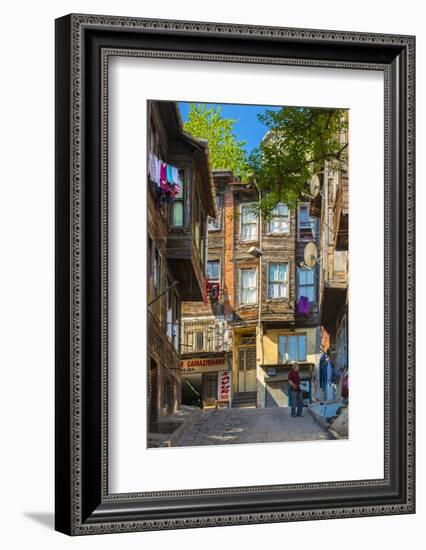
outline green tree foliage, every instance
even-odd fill
[[[340,132],[347,127],[347,111],[340,109],[332,109],[284,107],[278,111],[266,111],[264,115],[259,115],[259,119],[267,126],[268,131],[258,148],[253,150],[248,160],[249,181],[262,193],[262,198],[259,202],[258,208],[267,218],[278,202],[285,202],[291,207],[295,207],[302,192],[309,193],[307,183],[314,173],[322,172],[326,160],[331,169],[341,170],[347,159],[347,145],[340,142]]]
[[[205,104],[191,104],[188,116],[188,120],[183,124],[183,129],[194,137],[203,139],[208,141],[209,153],[211,168],[216,169],[232,170],[235,175],[239,175],[246,180],[247,174],[246,153],[244,149],[246,141],[238,141],[233,131],[235,120],[222,117],[220,107],[216,108],[207,108]]]

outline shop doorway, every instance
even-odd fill
[[[256,346],[247,346],[238,346],[238,392],[249,392],[256,391],[256,384],[257,380],[256,375]]]

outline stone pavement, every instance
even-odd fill
[[[193,446],[250,443],[325,440],[330,436],[316,423],[310,412],[305,409],[303,417],[291,418],[290,408],[232,408],[230,409],[205,409],[188,428],[182,426],[180,438],[173,442],[173,446]]]

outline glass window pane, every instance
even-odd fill
[[[273,263],[269,264],[269,281],[272,282],[285,282],[287,279],[287,264],[283,263]]]
[[[241,303],[246,304],[252,304],[256,303],[256,290],[257,292],[256,283],[256,270],[241,270]]]
[[[199,351],[203,349],[204,345],[204,334],[202,331],[198,331],[197,333],[196,331],[196,350]]]
[[[248,302],[246,303],[253,304],[256,302],[256,289],[251,288],[248,292]]]
[[[172,224],[175,226],[183,226],[183,203],[178,201],[173,203],[173,217]]]
[[[293,335],[288,337],[288,345],[289,349],[288,350],[289,358],[292,362],[297,360],[297,343],[296,339],[297,337]]]
[[[275,213],[279,216],[288,216],[288,207],[287,205],[283,203],[279,203],[275,209],[274,212]]]
[[[279,363],[282,363],[286,361],[286,336],[279,336]]]
[[[252,223],[256,221],[256,214],[253,210],[253,208],[251,205],[247,205],[242,207],[242,211],[243,223]]]
[[[306,339],[306,335],[300,335],[298,338],[298,359],[301,361],[306,361],[307,354],[307,350],[306,348],[307,344]]]
[[[305,223],[309,222],[309,218],[308,209],[306,205],[300,205],[299,210],[300,221],[303,223]]]
[[[206,275],[208,279],[217,280],[219,279],[219,261],[208,261],[207,266]]]

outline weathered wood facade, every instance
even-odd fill
[[[225,265],[225,237],[226,227],[225,218],[226,214],[224,206],[226,188],[233,178],[232,173],[228,171],[214,171],[213,176],[215,193],[216,215],[209,219],[207,237],[207,261],[218,262],[218,275],[216,281],[219,285],[220,291],[217,299],[211,300],[203,296],[204,301],[182,301],[182,309],[181,330],[182,334],[181,345],[181,359],[183,384],[182,388],[184,403],[191,405],[197,404],[203,407],[214,406],[218,396],[218,375],[224,370],[230,370],[232,356],[231,351],[232,332],[225,317],[225,309],[229,308],[229,296],[226,284]],[[184,368],[189,364],[198,364],[196,368],[192,367]]]
[[[327,342],[336,371],[340,376],[340,381],[348,374],[348,306],[349,264],[349,183],[347,170],[336,172],[331,171],[326,163],[321,183],[320,206],[316,211],[319,217],[320,229],[320,320],[323,332],[327,337]],[[348,131],[341,134],[341,140],[342,146],[346,145],[346,167],[348,163],[349,153]],[[338,397],[341,387],[340,382],[336,387]],[[318,197],[314,205],[318,207]]]
[[[198,302],[183,302],[182,307],[182,327],[191,326],[197,319],[208,323],[215,319],[229,333],[221,348],[214,351],[189,347],[183,334],[182,358],[213,357],[225,352],[233,380],[233,403],[238,403],[241,395],[247,396],[248,403],[266,407],[266,397],[265,386],[274,378],[269,367],[281,362],[279,348],[280,336],[302,338],[306,349],[300,352],[300,361],[310,373],[319,352],[319,318],[317,272],[315,267],[315,287],[308,313],[303,315],[297,311],[298,291],[298,270],[307,240],[298,241],[298,213],[283,206],[283,222],[278,231],[273,220],[262,220],[255,212],[255,206],[258,200],[258,192],[233,177],[232,173],[224,171],[214,171],[214,177],[218,209],[218,217],[208,233],[208,262],[219,262],[219,273],[220,295],[218,300],[208,300],[206,304]],[[282,279],[276,292],[271,290],[274,270],[281,273]],[[245,288],[243,279],[248,280],[252,288]],[[318,243],[317,229],[311,239]]]
[[[161,430],[161,425],[167,415],[176,410],[181,404],[180,333],[181,301],[187,299],[202,300],[205,262],[207,216],[215,216],[213,184],[209,167],[207,144],[194,139],[183,132],[177,105],[172,102],[149,102],[148,153],[179,170],[180,192],[175,198],[169,193],[166,197],[149,172],[147,180],[147,241],[148,361],[148,422],[150,431]],[[182,204],[178,221],[174,209],[178,202]]]

